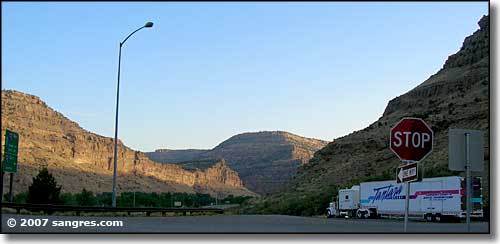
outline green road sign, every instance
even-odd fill
[[[3,171],[5,172],[9,172],[13,173],[17,172],[17,165],[18,147],[19,137],[18,133],[8,130],[6,130],[5,137],[3,164]]]

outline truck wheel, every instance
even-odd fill
[[[331,218],[332,217],[331,212],[329,209],[327,212],[327,218]]]
[[[424,219],[428,222],[432,222],[433,220],[434,219],[432,214],[430,213],[428,213],[424,215]]]
[[[375,219],[380,217],[379,216],[379,215],[376,209],[370,209],[369,213],[367,214],[369,214],[369,218]]]
[[[364,212],[362,211],[358,211],[357,214],[357,218],[362,219],[364,219],[366,216]]]

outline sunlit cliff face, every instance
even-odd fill
[[[14,188],[15,192],[26,191],[33,177],[42,166],[47,166],[54,175],[59,184],[63,186],[62,190],[66,192],[80,192],[84,187],[96,193],[110,191],[111,185],[113,146],[113,140],[87,131],[74,122],[49,107],[38,97],[15,91],[2,91],[2,127],[18,132],[20,136],[19,145],[19,170],[14,179],[16,183]],[[254,195],[244,187],[237,173],[227,167],[225,163],[221,162],[206,170],[188,171],[177,165],[156,163],[148,159],[144,153],[132,150],[119,142],[118,153],[118,190],[125,191],[164,192],[169,191],[213,193],[219,191],[223,194],[244,195]]]

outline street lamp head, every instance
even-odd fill
[[[147,22],[144,26],[145,28],[149,28],[153,27],[153,22]]]

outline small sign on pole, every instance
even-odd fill
[[[449,169],[456,171],[466,171],[467,156],[469,157],[470,171],[484,171],[484,137],[482,131],[475,130],[455,129],[449,129]],[[466,139],[467,134],[469,138],[469,147],[467,150]]]
[[[418,162],[408,161],[406,162],[409,164],[403,165],[398,167],[397,171],[396,182],[399,183],[405,183],[406,192],[405,203],[405,220],[404,227],[405,233],[407,230],[408,219],[409,211],[409,204],[410,186],[410,182],[418,180]]]
[[[397,175],[396,179],[397,183],[403,183],[407,182],[416,181],[418,178],[418,162],[414,162],[416,163],[410,163],[406,165],[400,166],[398,167],[397,171]]]

